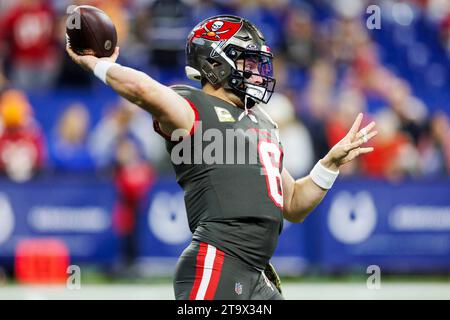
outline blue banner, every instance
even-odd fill
[[[56,238],[63,241],[68,248],[71,258],[71,263],[84,262],[91,262],[106,263],[114,260],[117,252],[117,240],[112,228],[111,212],[115,197],[113,186],[110,181],[104,181],[89,177],[72,177],[44,178],[37,178],[29,182],[19,184],[0,179],[0,258],[2,263],[11,265],[18,242],[23,239],[38,238]]]
[[[377,264],[382,270],[398,272],[411,271],[450,271],[450,181],[411,181],[394,184],[382,181],[350,180],[340,179],[313,213],[301,224],[285,223],[273,260],[281,274],[298,274],[314,266],[326,271],[349,271]],[[120,243],[112,224],[112,214],[116,197],[112,181],[95,177],[38,177],[29,182],[18,184],[2,179],[0,183],[0,265],[12,265],[16,247],[20,239],[52,237],[62,240],[68,248],[71,256],[71,262],[114,263],[119,255]],[[157,180],[137,219],[137,252],[140,259],[161,263],[149,271],[157,274],[163,272],[170,273],[183,250],[190,242],[192,235],[188,226],[182,190],[171,177]]]
[[[328,194],[315,213],[310,218],[310,225],[318,225],[316,236],[310,240],[317,244],[318,253],[316,259],[321,267],[328,270],[350,270],[371,265],[378,265],[381,269],[399,272],[406,271],[450,271],[450,181],[407,181],[396,184],[379,181],[369,181],[351,180],[338,182]]]
[[[140,215],[138,221],[138,232],[139,254],[145,257],[178,258],[182,251],[190,242],[192,235],[189,229],[184,201],[183,190],[172,180],[159,180],[153,187],[150,194],[148,203],[145,207],[144,213]]]

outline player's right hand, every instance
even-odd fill
[[[73,61],[89,72],[93,72],[94,68],[98,61],[102,60],[106,61],[115,62],[117,59],[119,55],[119,47],[116,47],[116,48],[113,54],[109,57],[98,58],[93,55],[80,55],[74,52],[71,48],[69,44],[67,42],[66,47],[66,51]]]

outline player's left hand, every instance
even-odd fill
[[[372,131],[375,127],[375,122],[372,122],[362,129],[359,130],[363,117],[363,113],[359,113],[350,130],[344,138],[335,145],[321,161],[322,165],[333,171],[338,171],[340,166],[351,161],[360,155],[372,152],[375,148],[371,147],[362,147],[362,145],[368,142],[372,138],[377,135],[378,131]]]

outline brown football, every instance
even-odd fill
[[[115,26],[109,16],[103,11],[95,7],[86,5],[82,5],[73,8],[69,11],[69,15],[66,22],[66,33],[70,47],[79,55],[92,54],[98,57],[108,57],[112,55],[117,44],[117,34]]]

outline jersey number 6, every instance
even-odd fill
[[[283,199],[282,180],[280,170],[282,152],[278,145],[268,141],[260,141],[258,148],[260,160],[266,177],[266,183],[268,190],[268,194],[277,207],[283,208]]]

